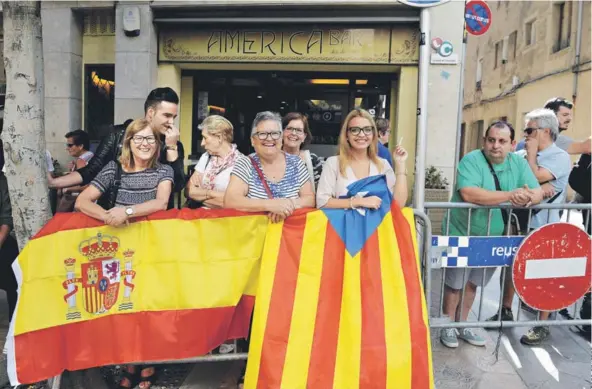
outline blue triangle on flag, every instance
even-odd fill
[[[322,209],[336,232],[342,239],[349,254],[353,257],[361,251],[367,240],[376,230],[386,215],[390,210],[392,199],[392,195],[387,185],[386,179],[384,175],[377,175],[368,177],[357,181],[349,185],[347,195],[341,198],[348,198],[358,195],[365,197],[376,196],[382,199],[381,207],[376,210],[365,209],[365,216],[355,209]]]

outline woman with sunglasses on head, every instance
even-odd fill
[[[389,190],[400,207],[404,207],[407,201],[406,162],[408,154],[402,146],[397,145],[393,153],[394,165],[394,170],[386,160],[377,156],[378,132],[372,116],[366,111],[362,109],[355,109],[349,113],[344,122],[339,137],[339,155],[328,158],[324,165],[317,192],[317,207],[324,208],[358,209],[356,208],[376,209],[380,208],[382,201],[379,196],[369,196],[363,197],[359,195],[346,198],[351,184],[371,176],[384,175]]]
[[[127,128],[123,140],[121,156],[118,162],[110,161],[100,172],[90,184],[79,196],[76,202],[76,209],[89,216],[102,221],[111,226],[120,226],[127,223],[132,218],[144,216],[167,209],[170,194],[173,186],[174,174],[172,166],[158,163],[162,142],[159,133],[151,127],[149,122],[143,118],[132,121]],[[124,373],[118,388],[134,388],[137,384],[140,389],[148,389],[155,382],[155,369],[151,366],[138,367],[130,365],[123,369]],[[110,209],[105,209],[96,203],[100,196],[114,187],[119,180],[115,202]]]
[[[265,111],[257,114],[252,124],[251,142],[256,152],[246,157],[240,158],[236,163],[224,199],[224,208],[232,208],[249,212],[267,212],[272,222],[279,222],[292,214],[294,210],[301,208],[314,207],[315,203],[314,195],[310,177],[304,162],[299,157],[282,151],[282,123],[279,114]]]
[[[307,117],[300,113],[292,112],[285,115],[282,121],[284,130],[283,135],[283,149],[286,153],[298,156],[304,161],[310,176],[314,191],[319,181],[323,165],[321,159],[315,154],[310,152],[307,148],[308,144],[312,141],[312,134],[310,130]]]

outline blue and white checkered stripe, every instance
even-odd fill
[[[469,247],[469,237],[465,236],[461,237],[435,236],[432,239],[432,255],[439,256],[441,267],[468,267]]]

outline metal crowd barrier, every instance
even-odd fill
[[[468,236],[470,236],[470,223],[472,211],[476,209],[489,209],[488,226],[488,234],[490,227],[492,210],[501,208],[507,209],[511,212],[514,208],[510,205],[493,206],[489,207],[465,203],[430,202],[424,204],[427,213],[421,210],[413,209],[416,222],[420,261],[421,274],[428,312],[432,312],[432,272],[439,269],[432,268],[431,251],[433,229],[439,230],[432,225],[432,221],[429,217],[434,210],[444,210],[449,221],[451,209],[458,208],[468,209]],[[486,328],[511,327],[541,325],[554,326],[592,325],[592,320],[577,319],[573,320],[551,320],[543,321],[539,320],[540,313],[537,314],[537,320],[520,321],[520,313],[523,302],[519,302],[518,312],[514,322],[504,321],[489,322],[482,320],[482,309],[484,293],[480,294],[478,321],[456,322],[441,322],[446,268],[442,268],[442,284],[440,288],[439,316],[430,316],[430,328]],[[206,355],[178,360],[147,361],[134,363],[138,365],[159,365],[238,360],[246,360],[248,354],[244,352],[238,352],[238,341],[233,341],[234,349],[231,353],[219,354],[212,352]],[[529,208],[531,213],[533,209],[560,209],[567,212],[567,221],[570,221],[570,213],[584,210],[588,211],[585,223],[590,223],[591,204],[544,204]],[[53,389],[60,389],[61,375],[49,380],[49,386]],[[498,312],[500,316],[503,297],[503,287],[501,287]],[[503,286],[508,267],[502,270],[501,284]],[[461,308],[464,301],[465,290],[462,288],[460,304]],[[466,282],[467,270],[466,266],[463,277],[463,286]],[[574,304],[574,317],[576,317],[577,309],[577,304]],[[445,236],[448,232],[449,224],[444,228]],[[481,287],[483,292],[485,276],[483,277]],[[491,268],[483,268],[484,273]]]
[[[462,286],[466,285],[468,270],[478,268],[483,270],[481,281],[481,290],[477,310],[477,321],[456,322],[449,319],[443,312],[446,272],[448,267],[441,267],[441,282],[437,317],[430,314],[430,328],[493,328],[531,326],[571,326],[592,325],[592,319],[576,319],[578,312],[578,301],[567,309],[573,319],[567,320],[561,320],[556,313],[551,314],[548,320],[540,320],[540,312],[536,311],[536,320],[521,320],[521,313],[523,309],[534,311],[522,302],[517,294],[514,298],[518,298],[518,308],[513,321],[485,321],[483,314],[483,306],[485,282],[485,274],[487,270],[496,272],[497,268],[501,269],[500,295],[498,303],[498,318],[501,318],[502,304],[504,296],[504,285],[506,277],[511,276],[511,266],[483,267],[468,267],[464,267]],[[447,223],[442,222],[441,233],[436,235],[447,236],[450,228],[450,215],[452,209],[467,209],[467,236],[471,236],[471,221],[472,213],[477,209],[488,209],[487,236],[490,236],[492,211],[496,209],[504,209],[508,211],[510,216],[506,229],[506,236],[518,236],[518,234],[511,234],[510,227],[512,219],[516,217],[513,212],[517,209],[528,209],[528,222],[527,231],[530,231],[532,212],[537,209],[546,210],[559,210],[563,212],[562,221],[570,223],[574,214],[583,212],[582,229],[589,225],[592,208],[592,204],[542,204],[526,208],[516,208],[508,204],[493,206],[482,206],[466,203],[432,202],[424,204],[428,216],[440,214]],[[425,292],[429,311],[434,312],[431,305],[432,285],[431,278],[440,268],[435,267],[431,257],[432,231],[440,232],[439,226],[433,224],[431,228],[425,228],[419,232],[426,235],[421,241],[429,247],[423,247],[421,260],[423,267]],[[465,287],[462,288],[459,306],[463,307],[465,295]],[[493,276],[489,282],[498,282]],[[427,223],[423,217],[419,217],[423,223]],[[422,215],[421,211],[416,211],[416,215]],[[547,223],[549,222],[550,212],[547,217]],[[426,224],[432,224],[432,220]]]

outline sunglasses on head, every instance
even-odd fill
[[[538,128],[534,128],[528,127],[524,129],[524,133],[528,135],[530,135],[536,131],[540,129]]]

